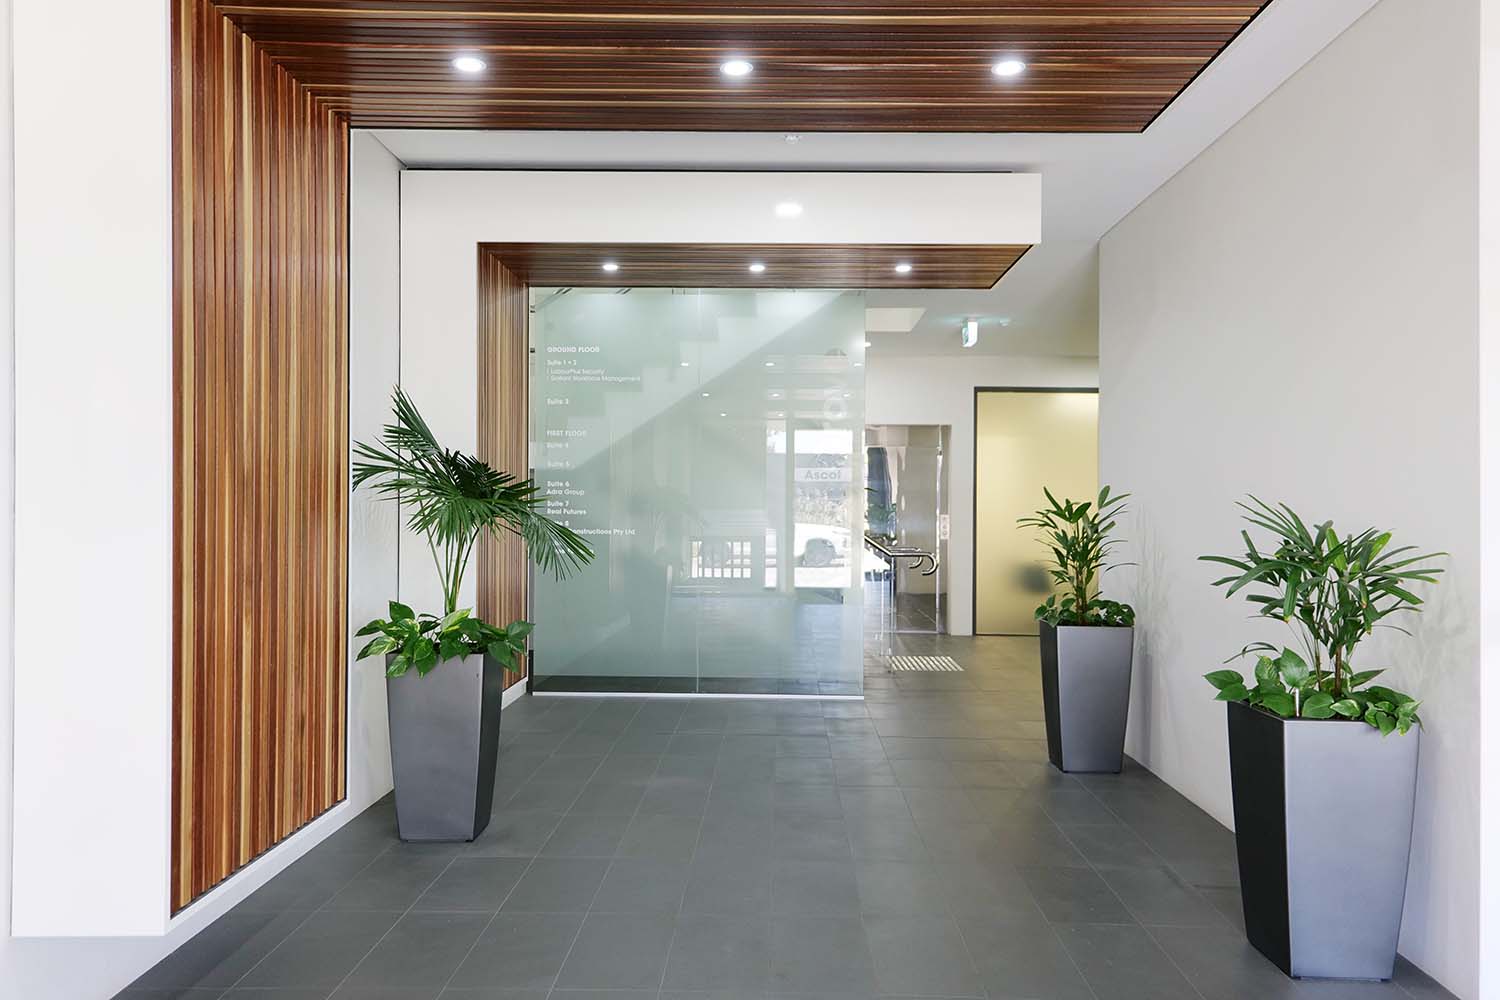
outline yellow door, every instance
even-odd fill
[[[1045,565],[1048,553],[1031,529],[1018,528],[1016,521],[1044,505],[1043,487],[1050,489],[1058,499],[1093,499],[1098,493],[1098,396],[1096,392],[980,390],[976,399],[975,539],[975,632],[981,634],[1037,634],[1033,611],[1053,590]]]

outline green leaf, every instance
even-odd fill
[[[508,640],[500,639],[490,643],[487,650],[491,657],[504,666],[509,667],[513,664],[519,652]]]
[[[362,627],[355,633],[355,637],[361,637],[383,631],[387,625],[386,621],[382,619],[376,619],[371,621]]]
[[[1380,730],[1382,736],[1387,736],[1396,728],[1396,721],[1391,715],[1384,711],[1380,711],[1372,707],[1366,714],[1366,721]]]
[[[1312,719],[1328,719],[1334,715],[1334,700],[1331,695],[1324,692],[1317,692],[1307,697],[1302,704],[1302,717]]]
[[[436,648],[431,641],[421,640],[418,645],[416,654],[413,659],[413,664],[417,668],[419,675],[425,675],[433,669],[439,661]]]
[[[1332,711],[1340,715],[1350,719],[1358,719],[1362,713],[1359,704],[1351,699],[1343,699],[1333,703],[1329,706]]]
[[[399,645],[397,640],[388,636],[380,636],[368,643],[357,655],[356,659],[361,660],[373,656],[383,655],[396,649]]]
[[[1243,683],[1235,683],[1222,688],[1214,700],[1230,702],[1240,702],[1250,700],[1250,692]]]
[[[1237,671],[1229,669],[1222,669],[1205,674],[1204,677],[1208,682],[1221,691],[1231,686],[1237,685],[1243,687],[1244,683],[1243,675]]]
[[[1384,673],[1384,669],[1377,669],[1355,673],[1347,680],[1348,687],[1355,688],[1363,687],[1376,677]]]
[[[444,616],[439,625],[439,631],[448,631],[461,622],[470,616],[471,609],[458,609]]]
[[[1284,718],[1294,717],[1296,713],[1296,703],[1290,694],[1277,693],[1268,695],[1260,699],[1260,704]]]
[[[388,662],[386,673],[387,677],[399,677],[405,674],[410,666],[409,658],[403,653],[399,653]]]
[[[416,616],[414,611],[410,607],[392,599],[389,603],[389,608],[388,612],[392,622],[401,622],[414,620]]]
[[[1282,678],[1289,687],[1300,688],[1306,686],[1312,676],[1310,668],[1300,655],[1290,649],[1284,649],[1277,659],[1276,664]]]
[[[524,639],[532,633],[534,629],[534,624],[524,620],[518,620],[509,624],[506,628],[506,634],[513,640],[520,640]]]

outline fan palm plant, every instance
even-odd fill
[[[1251,643],[1235,656],[1257,655],[1254,686],[1237,670],[1221,669],[1206,675],[1224,701],[1247,701],[1284,717],[1327,719],[1336,715],[1364,721],[1386,733],[1394,729],[1404,734],[1418,719],[1418,701],[1399,691],[1370,683],[1381,670],[1354,671],[1351,661],[1356,647],[1379,627],[1407,631],[1395,623],[1395,617],[1418,612],[1424,601],[1413,592],[1417,584],[1435,584],[1443,569],[1435,564],[1445,553],[1417,554],[1413,546],[1390,547],[1391,533],[1372,528],[1340,536],[1331,521],[1310,525],[1286,504],[1271,505],[1253,496],[1240,504],[1245,522],[1270,534],[1271,546],[1257,546],[1247,530],[1240,533],[1246,551],[1240,556],[1204,555],[1201,560],[1231,567],[1232,573],[1214,581],[1230,597],[1240,592],[1255,608],[1255,615],[1286,624],[1300,637],[1302,653],[1265,642]]]
[[[1043,490],[1049,505],[1017,521],[1018,525],[1036,530],[1041,541],[1049,548],[1052,558],[1048,571],[1062,595],[1052,594],[1035,612],[1036,619],[1051,625],[1132,626],[1135,612],[1129,605],[1099,597],[1097,593],[1102,573],[1117,566],[1107,564],[1110,553],[1120,542],[1112,533],[1120,517],[1127,509],[1125,502],[1130,494],[1113,494],[1106,485],[1093,501],[1058,500],[1048,489]]]
[[[426,540],[443,588],[443,617],[418,616],[405,606],[392,601],[389,620],[377,619],[360,630],[359,635],[382,634],[361,651],[360,657],[397,652],[390,671],[397,675],[412,665],[424,674],[441,660],[489,648],[498,658],[521,647],[530,626],[521,621],[499,630],[457,608],[459,589],[476,544],[484,534],[499,537],[508,532],[523,539],[530,559],[541,569],[562,578],[584,567],[594,555],[584,538],[541,513],[547,500],[532,480],[496,470],[477,457],[442,447],[410,398],[398,386],[393,393],[394,422],[384,427],[378,444],[356,443],[352,482],[356,489],[369,483],[378,496],[408,506],[407,526]]]

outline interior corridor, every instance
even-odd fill
[[[865,701],[680,700],[524,698],[505,711],[494,819],[474,844],[416,845],[396,841],[392,798],[382,800],[121,993],[132,1000],[589,1000],[781,996],[958,997],[1015,1000],[1431,999],[1450,995],[1402,959],[1394,983],[1300,982],[1286,978],[1247,944],[1241,932],[1233,835],[1143,769],[1098,776],[1065,776],[1047,765],[1034,638],[901,637],[898,653],[951,655],[963,672],[891,674],[880,657],[867,656]]]

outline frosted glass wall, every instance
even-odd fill
[[[816,694],[859,694],[862,689],[860,534],[863,515],[864,296],[856,292],[538,288],[531,291],[533,462],[554,516],[585,536],[597,550],[597,560],[580,575],[561,583],[539,576],[534,583],[534,683],[537,690]]]

